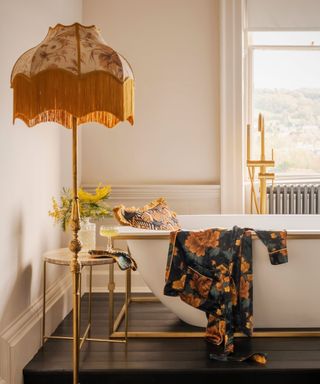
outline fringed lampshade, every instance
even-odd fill
[[[95,26],[86,26],[76,23],[69,26],[58,24],[54,28],[50,28],[46,37],[40,44],[24,53],[17,61],[13,68],[11,78],[11,86],[14,91],[14,118],[20,118],[30,127],[42,122],[54,121],[68,128],[72,128],[72,117],[77,117],[77,125],[88,122],[98,122],[110,128],[116,125],[120,121],[128,120],[132,125],[134,120],[134,80],[132,71],[129,64],[124,58],[105,43],[101,35]]]

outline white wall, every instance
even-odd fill
[[[94,184],[104,180],[113,185],[120,184],[219,184],[219,72],[219,49],[218,0],[83,0],[83,22],[88,25],[93,24],[99,26],[107,43],[126,57],[132,66],[136,78],[135,117],[135,126],[131,127],[128,123],[122,124],[111,130],[93,124],[83,127],[83,165],[82,180],[84,184]]]
[[[69,185],[71,178],[71,165],[70,160],[71,136],[69,131],[54,124],[37,126],[29,129],[19,119],[14,126],[12,120],[12,91],[10,87],[10,72],[17,58],[25,51],[40,42],[45,36],[49,27],[59,22],[68,24],[81,20],[82,5],[80,0],[27,0],[0,1],[0,44],[1,48],[0,63],[0,179],[0,242],[1,246],[0,257],[0,333],[26,310],[35,301],[42,295],[42,252],[60,245],[60,230],[52,226],[52,219],[47,216],[51,196],[59,193],[62,185]],[[51,270],[49,285],[61,277],[61,269]],[[21,381],[21,375],[15,378],[1,377],[9,383],[15,384]],[[38,329],[36,342],[40,343],[40,333]],[[2,364],[6,356],[1,355],[0,359]]]

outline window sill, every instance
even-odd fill
[[[275,185],[282,184],[320,184],[320,175],[282,175],[276,176],[276,178],[274,182]],[[244,184],[246,185],[250,185],[250,180],[246,179]],[[259,183],[259,181],[256,177],[255,182],[255,184]],[[268,185],[270,184],[269,182]]]
[[[279,175],[275,180],[275,184],[307,184],[320,183],[320,175]]]

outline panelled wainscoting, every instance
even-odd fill
[[[0,384],[22,384],[22,370],[25,365],[35,354],[41,346],[42,312],[43,296],[41,296],[22,313],[7,327],[0,333],[0,369],[1,375]],[[50,333],[54,331],[61,321],[70,311],[72,307],[71,290],[71,279],[69,274],[62,273],[61,278],[48,287],[46,291],[47,305],[47,332]]]
[[[109,199],[111,207],[122,203],[126,206],[144,206],[149,202],[160,197],[164,197],[167,201],[171,209],[175,211],[179,214],[216,214],[221,212],[220,205],[220,185],[213,185],[118,185],[112,186],[112,191]],[[84,184],[82,187],[90,192],[94,192],[96,185]]]

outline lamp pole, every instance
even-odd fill
[[[77,119],[74,115],[72,118],[72,151],[73,173],[73,199],[72,204],[71,227],[73,234],[72,239],[69,244],[69,249],[73,252],[73,256],[70,265],[72,276],[73,302],[73,384],[78,384],[79,382],[79,328],[79,317],[80,293],[79,289],[80,273],[81,273],[80,266],[78,259],[78,253],[80,252],[82,244],[78,237],[78,232],[80,229],[80,216],[78,192],[78,148],[77,125]]]

